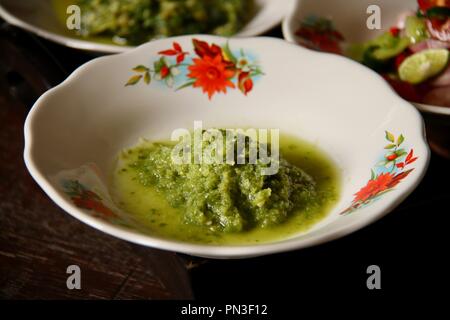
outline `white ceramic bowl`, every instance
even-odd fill
[[[51,41],[70,47],[100,53],[116,53],[128,51],[134,48],[130,46],[121,46],[112,44],[108,44],[85,40],[75,36],[71,31],[69,31],[56,15],[51,0],[28,0],[24,1],[10,0],[0,0],[0,16],[11,24],[36,34]],[[258,9],[255,15],[244,28],[235,36],[244,37],[260,35],[278,25],[290,9],[294,0],[256,0]]]
[[[284,19],[282,25],[283,35],[286,40],[290,42],[296,43],[297,39],[295,34],[299,27],[302,20],[310,15],[314,15],[328,18],[332,20],[337,30],[342,33],[348,43],[354,43],[367,41],[394,26],[402,14],[409,11],[416,11],[418,7],[417,0],[319,0],[296,0],[290,12]],[[446,107],[417,103],[413,104],[428,117],[433,119],[432,125],[434,125],[436,117],[441,123],[445,121],[448,134],[450,124],[449,120],[450,112],[450,108]],[[371,5],[378,5],[381,10],[381,30],[370,30],[367,26],[367,19],[369,16],[366,9]]]
[[[282,24],[283,34],[286,40],[292,42],[296,42],[296,37],[295,33],[298,29],[302,20],[311,15],[328,18],[332,20],[337,30],[343,34],[346,40],[351,43],[366,41],[385,31],[395,24],[399,15],[407,11],[417,11],[417,0],[319,0],[296,0],[296,3],[290,8],[292,9],[285,17]],[[378,5],[381,10],[381,30],[370,30],[367,26],[367,20],[370,14],[366,10],[371,5]]]
[[[388,213],[410,194],[420,181],[426,170],[429,159],[429,150],[425,141],[422,117],[414,107],[398,97],[377,74],[362,66],[345,58],[329,54],[316,53],[275,38],[239,38],[230,39],[208,36],[185,36],[151,42],[124,54],[98,58],[80,67],[68,79],[39,98],[28,115],[25,126],[25,162],[31,174],[52,200],[71,215],[97,229],[125,240],[152,247],[212,258],[242,258],[304,248],[341,237],[367,225]],[[159,238],[130,223],[126,212],[122,212],[110,197],[109,180],[117,154],[124,148],[133,146],[141,136],[151,140],[168,139],[175,128],[192,128],[193,120],[202,120],[205,127],[241,127],[274,128],[314,143],[334,160],[342,175],[341,198],[326,218],[308,231],[282,241],[250,246],[217,246],[186,243]],[[176,41],[186,53],[183,63],[192,65],[194,37],[210,44],[227,45],[236,57],[244,53],[250,63],[259,67],[263,74],[252,78],[253,88],[246,95],[237,88],[228,87],[227,92],[214,94],[211,98],[199,88],[189,87],[178,90],[174,89],[190,80],[181,68],[160,81],[162,70],[156,75],[151,72],[152,80],[148,85],[144,80],[145,67],[153,65],[161,56],[158,52],[173,48]],[[406,153],[398,158],[392,170],[380,165],[388,152],[386,139],[399,142]],[[67,189],[67,181],[79,181],[89,193],[92,203],[88,205],[78,202],[76,194]],[[361,188],[360,200],[354,203],[355,195]],[[174,64],[177,56],[168,56],[167,60]],[[131,69],[138,65],[142,65],[136,72]],[[123,85],[130,80],[134,85]]]

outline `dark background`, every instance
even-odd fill
[[[450,175],[448,167],[450,161],[433,154],[428,172],[423,181],[413,194],[393,212],[381,220],[347,237],[319,246],[299,251],[246,260],[206,260],[138,246],[112,237],[85,225],[66,214],[51,201],[30,177],[23,164],[23,124],[28,111],[40,94],[60,82],[78,66],[94,57],[90,54],[53,44],[11,27],[0,20],[0,298],[7,299],[193,299],[216,301],[266,301],[289,298],[296,299],[301,306],[306,296],[329,297],[350,300],[357,297],[400,296],[406,295],[428,296],[448,287],[448,247],[449,239],[448,224],[450,189],[449,183]],[[82,272],[82,290],[71,290],[66,289],[66,267],[72,264],[80,265]],[[371,264],[380,265],[382,290],[371,291],[366,288],[367,268]],[[277,28],[266,35],[281,37],[281,31]]]

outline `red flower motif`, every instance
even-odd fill
[[[346,209],[341,212],[341,214],[346,214],[351,212],[356,209],[369,203],[376,197],[381,195],[384,192],[394,188],[414,170],[414,168],[404,171],[406,166],[416,161],[419,157],[414,157],[414,151],[412,148],[406,156],[403,162],[395,162],[406,154],[403,149],[397,151],[397,148],[404,142],[404,136],[400,135],[397,140],[397,144],[394,144],[395,140],[395,136],[387,131],[386,133],[386,138],[391,144],[384,148],[391,149],[396,147],[396,151],[386,154],[385,159],[390,163],[394,163],[395,166],[393,166],[390,172],[385,172],[375,176],[373,169],[372,174],[375,178],[370,179],[367,184],[356,193],[351,205]],[[385,166],[386,161],[381,162],[383,163],[376,165],[379,166]]]
[[[389,161],[392,161],[398,158],[398,155],[394,153],[392,154],[390,154],[384,157]]]
[[[81,208],[94,211],[103,215],[107,217],[115,217],[114,212],[107,207],[101,202],[101,198],[95,193],[91,191],[85,190],[78,196],[71,197],[75,205]]]
[[[363,203],[372,198],[376,196],[382,192],[395,187],[415,169],[411,169],[394,175],[391,173],[385,173],[381,174],[374,179],[369,181],[366,186],[360,189],[355,195],[353,202],[352,204]]]
[[[402,169],[403,169],[408,165],[414,162],[418,159],[418,157],[414,157],[414,151],[412,148],[409,153],[406,157],[404,162],[398,163],[396,165],[397,168]]]
[[[195,79],[192,87],[201,87],[204,93],[207,93],[210,100],[214,94],[221,92],[226,93],[227,87],[231,88],[235,88],[235,86],[230,79],[234,77],[235,72],[226,67],[228,63],[224,62],[221,55],[216,55],[215,57],[205,54],[201,60],[197,58],[193,59],[194,64],[188,67],[189,72],[188,77]]]
[[[253,81],[250,76],[249,72],[241,72],[238,77],[238,86],[242,93],[243,92],[246,96],[247,94],[247,93],[251,91],[253,87]]]
[[[173,87],[177,82],[177,90],[189,87],[202,87],[203,93],[207,93],[210,100],[217,93],[227,93],[227,88],[235,89],[237,87],[245,96],[252,90],[254,84],[251,75],[258,75],[263,74],[260,68],[250,63],[244,55],[242,48],[239,58],[230,50],[228,42],[222,47],[216,44],[203,41],[196,39],[192,39],[193,46],[195,51],[194,58],[182,64],[186,57],[189,53],[184,51],[179,42],[172,42],[172,48],[166,50],[158,51],[159,59],[153,62],[153,67],[144,65],[139,65],[132,69],[136,74],[131,77],[125,85],[127,86],[136,85],[142,79],[148,86],[152,79],[163,82],[168,87]],[[184,82],[179,85],[180,79]]]
[[[162,79],[166,78],[169,74],[170,73],[170,69],[166,66],[164,66],[166,65],[162,66],[160,71],[161,79]]]
[[[219,46],[215,44],[209,45],[207,42],[195,39],[193,39],[193,43],[194,49],[197,55],[202,58],[206,56],[211,57],[209,58],[214,58],[218,55],[222,56],[222,60],[224,60],[223,53],[222,55],[222,50]]]
[[[360,202],[364,202],[376,195],[389,188],[389,184],[393,181],[394,176],[390,173],[384,173],[379,175],[376,179],[370,180],[369,181],[366,186],[365,186],[356,193],[353,202],[355,203]]]
[[[175,42],[173,42],[173,49],[164,50],[159,52],[158,53],[158,54],[168,56],[176,56],[177,65],[184,61],[185,57],[188,53],[183,51],[182,48],[179,43]]]
[[[202,58],[206,57],[215,58],[216,56],[220,56],[223,62],[227,67],[228,68],[232,69],[236,68],[233,62],[227,60],[224,55],[221,47],[215,44],[213,44],[209,45],[207,42],[196,39],[193,39],[193,42],[194,50],[198,56]]]
[[[402,169],[405,167],[405,163],[397,163],[396,166],[397,168]]]
[[[407,156],[405,160],[406,165],[407,164],[410,164],[414,162],[418,159],[418,157],[414,157],[414,151],[412,148],[411,150]]]
[[[409,175],[414,169],[411,169],[397,174],[393,177],[392,181],[388,184],[388,189],[393,188],[398,185],[401,181]]]

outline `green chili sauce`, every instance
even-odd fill
[[[187,34],[212,34],[222,36],[231,36],[239,32],[252,17],[255,10],[255,5],[253,1],[229,0],[191,0],[187,1],[167,0],[52,0],[55,13],[60,23],[64,28],[69,36],[82,38],[108,44],[125,45],[138,45],[157,38],[168,37]],[[69,5],[78,5],[81,12],[81,30],[71,31],[66,28],[66,19],[70,16],[66,11]]]
[[[260,209],[247,211],[243,215],[245,223],[218,224],[217,220],[195,219],[196,215],[190,216],[186,213],[193,209],[189,203],[189,194],[180,189],[185,187],[182,182],[171,184],[167,180],[154,178],[165,171],[152,171],[151,167],[145,171],[142,162],[152,151],[154,144],[145,142],[120,154],[113,175],[113,187],[115,200],[123,210],[132,214],[137,223],[150,234],[165,238],[194,243],[226,245],[246,245],[271,242],[288,238],[307,230],[326,217],[339,198],[340,188],[340,176],[334,163],[320,150],[314,145],[293,137],[280,135],[280,156],[291,165],[306,173],[314,182],[314,191],[308,200],[309,192],[299,200],[290,200],[291,202],[302,201],[301,206],[293,206],[283,219],[274,219],[270,216],[284,200],[274,195],[265,199],[267,210]],[[235,202],[239,197],[232,199],[238,211],[248,207]],[[227,189],[221,192],[239,193],[243,190]],[[201,177],[196,181],[189,182],[195,184],[207,183]],[[202,194],[196,194],[194,200],[202,198]],[[210,200],[209,206],[215,206],[214,200]],[[163,145],[174,145],[170,142],[163,142]],[[217,201],[223,205],[223,197]],[[209,191],[205,191],[205,196],[210,196]],[[284,211],[275,211],[277,215]],[[286,192],[285,188],[278,192]],[[181,201],[177,204],[177,196]],[[247,163],[243,166],[253,166]],[[297,184],[302,182],[294,180]],[[297,171],[287,170],[292,173]],[[148,174],[154,174],[151,178]]]

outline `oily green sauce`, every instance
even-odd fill
[[[138,153],[127,153],[127,157],[119,157],[113,176],[113,182],[114,198],[122,209],[132,214],[137,223],[150,234],[165,238],[194,243],[226,245],[247,245],[268,242],[285,239],[307,230],[315,224],[326,217],[339,198],[340,177],[337,168],[329,158],[314,145],[293,137],[281,135],[280,140],[280,154],[292,164],[300,168],[310,175],[315,180],[317,190],[320,196],[320,205],[308,206],[289,215],[287,220],[277,225],[262,228],[258,227],[238,232],[223,232],[211,230],[208,226],[196,225],[185,223],[182,209],[172,207],[161,192],[154,187],[140,183],[136,176],[136,172],[131,168],[138,158]]]
[[[56,17],[62,27],[61,30],[63,30],[65,35],[72,38],[81,39],[108,45],[121,45],[121,44],[113,41],[111,37],[103,36],[89,36],[83,37],[77,34],[76,30],[69,30],[66,26],[66,21],[69,15],[66,13],[67,7],[74,4],[74,0],[52,0],[52,3]]]
[[[222,36],[231,36],[239,32],[251,18],[255,8],[253,0],[192,0],[186,1],[170,0],[53,0],[54,10],[63,27],[68,16],[66,12],[68,5],[78,5],[81,12],[81,28],[77,31],[70,31],[65,28],[65,34],[102,43],[113,43],[117,45],[138,45],[154,39],[162,38],[187,34],[212,34]]]

